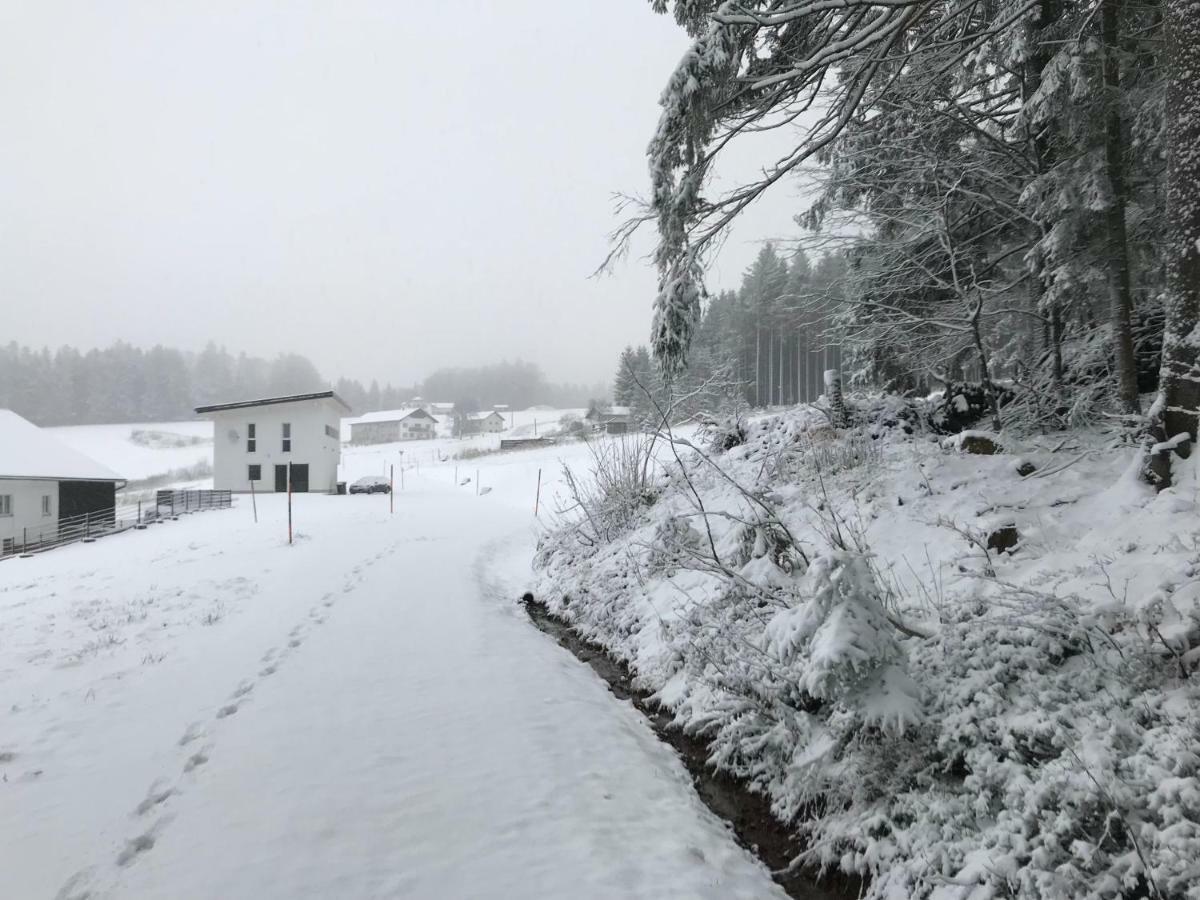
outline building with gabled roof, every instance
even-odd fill
[[[363,445],[389,443],[402,441],[431,439],[435,437],[437,421],[425,408],[419,407],[409,410],[394,410],[369,413],[349,423],[350,431],[350,444],[355,445]]]
[[[0,554],[12,552],[14,546],[36,542],[38,533],[56,534],[60,522],[79,516],[93,515],[99,518],[115,516],[116,490],[126,482],[120,475],[65,444],[11,410],[0,409]]]

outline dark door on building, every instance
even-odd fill
[[[292,478],[292,492],[308,492],[309,488],[309,468],[308,464],[292,464],[291,468]]]
[[[115,513],[115,482],[69,481],[60,481],[58,485],[59,499],[59,521],[89,514],[96,521],[105,520],[112,521]]]
[[[292,493],[309,492],[309,464],[291,464]],[[288,465],[275,465],[275,492],[287,492]]]

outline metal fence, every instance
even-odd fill
[[[144,529],[149,525],[168,519],[176,519],[181,515],[213,509],[228,508],[232,505],[231,492],[206,490],[177,491],[166,490],[157,492],[156,501],[118,505],[114,509],[98,511],[60,519],[43,526],[27,528],[0,543],[0,559],[16,556],[27,556],[76,542],[88,542],[131,529]]]

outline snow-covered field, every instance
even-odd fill
[[[52,436],[110,468],[126,479],[144,479],[204,463],[211,466],[213,447],[213,426],[211,421],[183,421],[183,422],[69,426],[46,429]]]
[[[208,421],[181,421],[164,423],[70,426],[47,429],[53,436],[130,480],[161,479],[160,488],[172,485],[200,488],[211,487],[211,477],[167,477],[198,466],[211,467],[213,459],[212,423]],[[414,469],[452,459],[457,455],[495,451],[503,437],[525,437],[557,430],[562,419],[568,416],[582,417],[586,409],[529,409],[504,413],[511,427],[502,433],[458,438],[451,437],[449,422],[439,422],[437,439],[362,446],[349,446],[351,417],[342,421],[343,452],[342,480],[352,481],[362,475],[386,474],[390,465],[397,468]],[[377,417],[389,415],[385,412],[370,415]]]
[[[249,502],[54,552],[0,564],[0,892],[4,898],[287,898],[596,897],[782,897],[763,869],[701,805],[682,766],[629,706],[615,700],[596,677],[527,623],[513,600],[529,583],[528,563],[540,528],[532,512],[538,468],[543,470],[544,505],[556,491],[559,457],[581,458],[584,448],[572,446],[481,458],[467,466],[435,462],[408,469],[391,515],[387,496],[296,496],[294,546],[287,545],[284,497],[259,497],[257,525]],[[133,460],[114,426],[109,459],[91,441],[80,447],[114,466]],[[376,472],[377,455],[347,453],[348,476]],[[487,491],[476,496],[475,469]],[[164,467],[147,459],[141,473]]]

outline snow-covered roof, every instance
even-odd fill
[[[493,416],[503,418],[498,412],[492,411],[482,412],[470,413],[467,418],[474,421],[483,421],[488,419]]]
[[[374,411],[346,420],[350,425],[370,423],[393,422],[398,422],[419,410],[411,408],[400,408],[396,409]]]
[[[275,397],[200,406],[195,408],[196,414],[203,414],[222,411],[312,400],[330,399],[350,411],[349,405],[332,390],[314,392]]]
[[[106,467],[66,445],[10,410],[0,409],[0,478],[7,479],[17,478],[92,481],[124,481],[122,477]]]
[[[588,418],[608,419],[628,417],[631,416],[632,411],[630,407],[626,406],[611,406],[594,409],[587,414]]]

